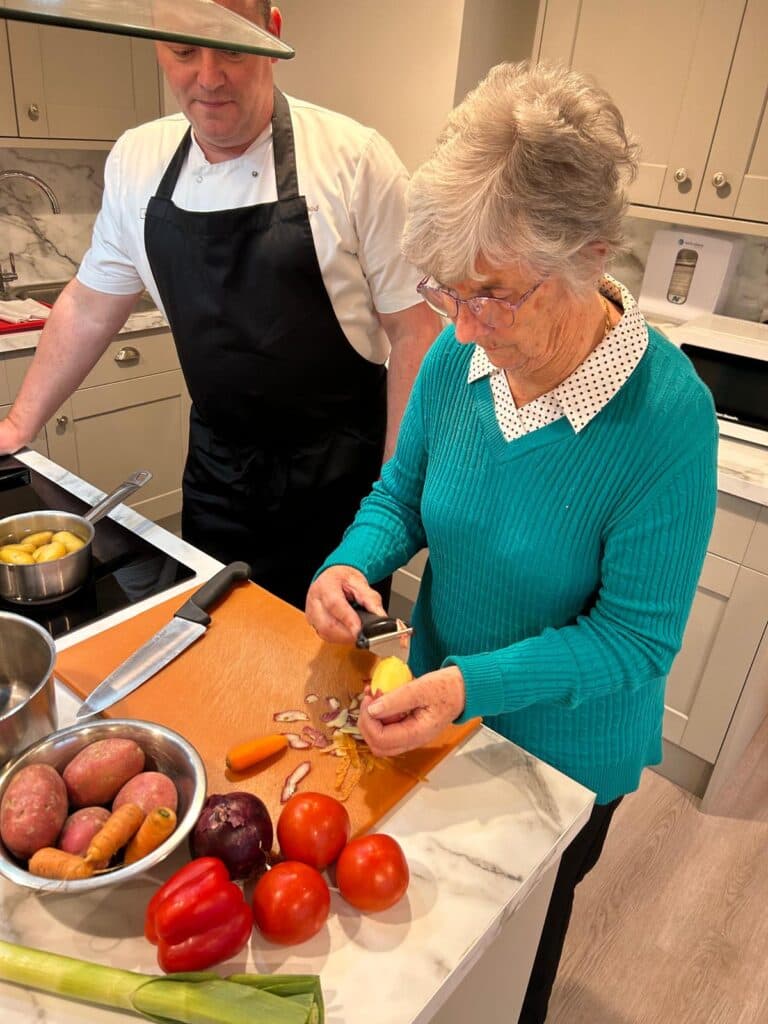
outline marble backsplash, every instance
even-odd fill
[[[41,190],[27,181],[0,181],[0,223],[3,229],[0,244],[0,262],[6,270],[8,251],[15,253],[19,284],[68,280],[74,273],[89,244],[93,224],[101,202],[106,151],[92,150],[0,149],[0,169],[18,169],[30,172],[43,179],[54,191],[63,212],[52,215],[47,199]],[[768,319],[768,238],[737,236],[742,238],[744,245],[723,311],[727,315],[752,320]],[[627,222],[628,251],[614,263],[611,270],[629,289],[635,297],[639,296],[646,259],[655,231],[676,225],[630,217]]]
[[[20,179],[0,180],[0,262],[4,270],[9,270],[8,253],[13,251],[18,278],[14,286],[33,283],[67,281],[73,276],[89,244],[94,221],[101,204],[106,150],[59,150],[2,148],[0,152],[0,170],[23,170],[40,178],[53,190],[62,212],[55,216],[44,192],[33,183]]]

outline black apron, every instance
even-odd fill
[[[276,89],[272,127],[278,202],[210,213],[189,212],[173,205],[172,194],[191,144],[188,130],[147,207],[145,227],[146,252],[169,321],[192,402],[189,449],[183,480],[182,536],[223,563],[242,558],[250,564],[254,581],[301,608],[312,576],[339,540],[380,471],[386,419],[386,370],[357,354],[344,335],[325,289],[314,246],[305,197],[299,195],[291,117],[286,98]]]

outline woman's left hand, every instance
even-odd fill
[[[392,756],[424,746],[439,735],[464,709],[465,693],[463,676],[457,666],[449,666],[421,676],[391,692],[376,698],[367,697],[363,699],[358,725],[369,748],[376,756]]]

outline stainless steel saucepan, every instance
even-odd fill
[[[8,564],[0,561],[0,597],[10,602],[37,604],[48,603],[67,596],[79,588],[87,581],[90,570],[95,523],[106,515],[118,504],[150,480],[152,473],[141,469],[130,477],[83,516],[56,510],[40,510],[16,515],[0,520],[0,545],[23,543],[23,537],[46,531],[72,533],[84,542],[82,547],[54,560],[28,564]]]

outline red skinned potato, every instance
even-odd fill
[[[178,804],[178,794],[174,783],[167,775],[154,771],[139,773],[125,783],[116,795],[112,805],[112,811],[116,810],[125,803],[133,803],[140,807],[146,816],[159,807],[165,807],[176,812]]]
[[[97,806],[90,806],[78,810],[69,815],[65,821],[58,839],[57,848],[73,854],[84,857],[92,839],[110,817],[110,813],[106,808]]]
[[[142,771],[145,761],[144,751],[131,739],[109,738],[96,741],[83,748],[67,765],[62,773],[71,804],[76,808],[109,803],[127,781]]]
[[[67,816],[67,791],[61,776],[54,768],[48,765],[41,764],[22,767],[12,778],[4,794],[0,808],[0,837],[10,852],[22,859],[28,858],[39,849],[54,845]]]

